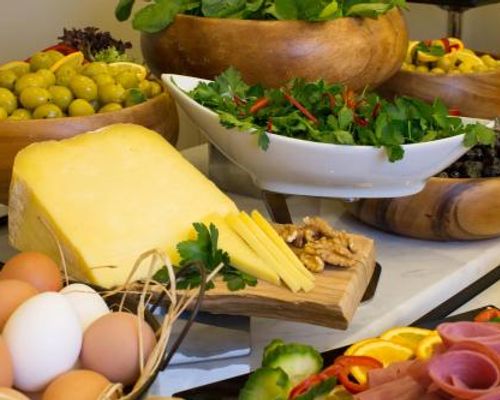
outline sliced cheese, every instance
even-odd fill
[[[272,255],[274,259],[280,266],[280,276],[284,281],[291,280],[298,282],[301,288],[306,292],[311,290],[314,286],[312,280],[303,276],[294,266],[275,244],[260,228],[251,218],[246,212],[240,212],[239,217],[242,221],[262,244],[265,246]]]
[[[217,227],[219,234],[219,248],[227,251],[230,256],[231,262],[233,266],[243,272],[255,277],[276,285],[280,285],[280,279],[277,273],[264,262],[261,257],[257,255],[239,235],[234,232],[220,215],[212,215],[202,221],[207,225],[212,223]]]
[[[46,253],[58,261],[58,253],[50,231],[54,233],[61,245],[72,276],[107,287],[123,284],[138,256],[153,248],[164,249],[176,263],[178,257],[175,247],[177,243],[187,238],[193,222],[197,222],[214,213],[224,215],[238,211],[235,203],[193,166],[171,145],[157,133],[142,127],[130,124],[115,124],[94,132],[82,134],[66,140],[41,142],[29,146],[18,153],[14,162],[9,204],[9,236],[11,244],[19,250],[34,250]],[[145,263],[133,277],[139,279],[147,277],[150,263]],[[238,250],[235,246],[232,255],[236,260]],[[251,263],[246,253],[240,257]]]
[[[225,218],[228,224],[255,252],[261,256],[264,260],[280,277],[289,288],[294,292],[298,292],[301,288],[300,283],[293,277],[286,273],[286,267],[280,264],[266,246],[260,242],[260,241],[240,218],[238,214],[230,214]]]
[[[315,279],[314,275],[304,266],[300,260],[283,239],[279,235],[269,222],[262,216],[258,210],[252,210],[251,215],[252,219],[269,238],[279,249],[298,271],[307,278],[311,279]]]

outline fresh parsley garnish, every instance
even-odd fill
[[[216,112],[223,126],[253,132],[258,138],[258,146],[265,151],[269,145],[269,138],[266,132],[310,141],[346,145],[366,145],[385,148],[389,161],[393,162],[404,158],[404,149],[401,145],[436,140],[465,133],[464,146],[471,147],[477,144],[493,145],[495,141],[495,133],[481,123],[464,125],[460,118],[449,116],[447,108],[441,100],[437,99],[431,104],[420,100],[404,96],[391,101],[386,100],[372,92],[355,93],[341,84],[328,84],[324,81],[306,82],[301,79],[295,79],[283,88],[264,89],[261,85],[248,86],[243,80],[240,73],[233,68],[229,68],[211,83],[201,83],[188,94],[195,100]]]
[[[444,47],[438,45],[426,44],[426,43],[422,41],[421,40],[415,48],[416,51],[418,51],[432,55],[437,57],[441,57],[445,55],[446,51]]]
[[[290,20],[323,21],[332,20],[343,17],[364,17],[375,18],[396,7],[404,8],[406,4],[405,0],[254,0],[156,0],[137,11],[132,18],[132,24],[134,29],[150,33],[157,32],[169,26],[174,21],[176,14],[186,14],[206,17],[261,20]],[[115,16],[120,21],[125,21],[131,17],[135,0],[119,0],[115,10]]]
[[[223,266],[219,273],[230,291],[235,291],[243,289],[247,286],[255,286],[257,283],[257,279],[236,269],[231,266],[229,254],[218,247],[219,232],[214,224],[210,224],[209,227],[201,223],[194,223],[193,225],[197,235],[196,239],[183,241],[177,245],[177,250],[181,258],[180,266],[188,269],[177,282],[178,289],[185,289],[198,287],[201,283],[201,276],[198,269],[193,263],[197,262],[201,262],[205,269],[208,275],[222,263]],[[161,283],[169,283],[169,278],[167,270],[164,266],[155,274],[154,279]],[[206,288],[207,290],[214,287],[213,282],[209,282]]]

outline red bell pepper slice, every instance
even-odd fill
[[[346,390],[353,394],[358,393],[364,391],[368,389],[368,383],[361,384],[350,379],[349,374],[352,367],[356,366],[371,369],[383,368],[383,364],[379,361],[374,358],[367,356],[341,356],[335,360],[335,364],[337,364],[343,367],[341,371],[337,377],[339,381],[339,383],[343,385]]]
[[[260,97],[262,98],[257,99],[254,104],[250,107],[249,112],[253,114],[266,107],[269,105],[269,99],[265,97]]]
[[[475,316],[474,321],[477,322],[488,322],[496,318],[500,318],[500,310],[492,307],[488,307],[477,315]]]
[[[304,380],[294,387],[291,391],[289,395],[289,400],[292,400],[305,393],[312,387],[322,382],[323,378],[318,374],[314,374]]]

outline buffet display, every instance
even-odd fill
[[[132,18],[133,27],[142,32],[142,47],[147,67],[126,54],[131,45],[93,27],[65,30],[57,43],[24,59],[0,64],[0,202],[8,203],[8,242],[20,252],[0,268],[0,399],[68,400],[78,391],[81,400],[142,399],[159,372],[166,367],[190,327],[193,315],[177,342],[167,351],[172,326],[186,309],[296,321],[337,329],[347,329],[368,287],[376,266],[376,243],[369,237],[341,230],[317,216],[308,216],[300,223],[276,224],[256,210],[240,210],[232,199],[184,158],[176,146],[179,106],[214,146],[250,174],[259,189],[283,194],[358,199],[349,207],[352,214],[376,228],[424,239],[480,239],[500,235],[500,138],[491,117],[499,115],[500,60],[488,54],[476,54],[456,38],[408,42],[401,1],[195,0],[157,0],[132,13],[135,0],[120,0],[114,13],[120,22]],[[309,345],[273,340],[264,350],[262,363],[241,388],[239,400],[456,399],[496,400],[500,394],[499,311],[491,308],[471,322],[442,323],[436,330],[401,326],[353,344],[326,369],[322,355]]]

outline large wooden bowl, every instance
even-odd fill
[[[399,198],[377,199],[364,199],[348,205],[348,209],[351,213],[362,221],[376,228],[401,235],[430,240],[472,240],[490,238],[500,236],[500,178],[461,179],[441,178],[431,178],[428,182],[423,191],[415,195]]]
[[[67,138],[83,132],[94,130],[113,123],[135,123],[157,131],[171,143],[175,145],[178,135],[178,117],[175,103],[169,94],[165,93],[141,104],[118,111],[83,117],[69,117],[54,119],[18,121],[0,121],[0,203],[7,204],[13,161],[18,151],[34,142],[54,139],[57,140]]]
[[[400,71],[378,88],[378,92],[387,97],[392,97],[396,95],[407,95],[432,102],[436,97],[440,97],[448,107],[460,109],[461,115],[482,118],[490,119],[500,115],[500,68],[496,71],[455,75],[441,75],[404,71]]]
[[[208,18],[182,15],[178,15],[172,25],[157,34],[142,34],[141,41],[142,51],[147,64],[157,76],[162,73],[173,73],[212,79],[231,65],[240,70],[248,84],[261,83],[267,86],[279,86],[293,78],[300,77],[310,80],[324,79],[329,82],[345,82],[354,89],[361,89],[368,85],[375,87],[399,70],[405,55],[408,42],[405,20],[399,10],[394,9],[387,14],[376,19],[345,18],[319,23],[299,21],[264,21]]]

